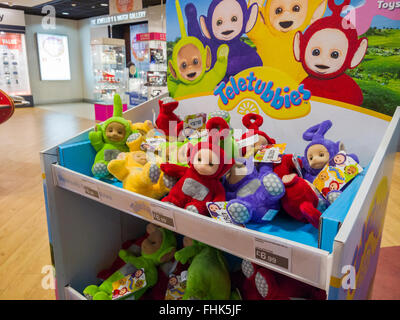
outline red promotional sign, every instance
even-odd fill
[[[136,35],[136,41],[146,41],[155,40],[166,41],[166,35],[165,33],[161,33],[154,32],[150,33],[141,33]]]
[[[115,0],[117,9],[119,13],[123,13],[130,12],[133,10],[134,2],[134,0]]]
[[[22,44],[21,34],[11,33],[3,33],[5,34],[0,34],[0,46],[7,46],[9,50],[21,50]]]

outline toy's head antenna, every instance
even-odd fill
[[[176,7],[179,24],[180,28],[181,36],[182,38],[187,37],[187,34],[184,22],[182,11],[179,1],[180,0],[175,0]]]
[[[303,133],[303,139],[307,141],[313,141],[323,139],[326,132],[332,127],[332,123],[330,120],[326,120],[319,124],[315,125],[311,127]]]
[[[122,117],[123,112],[123,108],[121,98],[119,94],[115,94],[114,97],[113,118],[114,117]]]
[[[221,117],[214,117],[210,119],[209,119],[206,124],[206,128],[209,132],[209,142],[211,143],[218,144],[220,140],[223,140],[229,133],[229,126],[225,120]]]
[[[262,116],[259,115],[254,113],[248,113],[243,117],[242,122],[245,127],[250,130],[259,130],[260,126],[262,126],[263,122],[263,120]]]

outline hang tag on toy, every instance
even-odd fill
[[[165,300],[182,300],[184,294],[186,289],[187,274],[187,270],[183,271],[182,271],[180,275],[171,274],[169,277],[168,285],[165,297]]]
[[[238,224],[234,222],[234,221],[228,212],[226,208],[227,204],[227,202],[208,202],[206,203],[210,216],[215,220],[236,225],[243,227],[246,227],[242,224]]]
[[[282,156],[284,152],[286,147],[286,143],[282,144],[276,144],[265,146],[260,150],[257,153],[254,157],[254,161],[257,162],[276,163],[280,163],[281,161],[281,156]]]
[[[196,130],[192,132],[188,138],[190,140],[196,139],[200,139],[208,137],[208,131],[205,129],[201,130]]]
[[[246,147],[252,145],[253,145],[258,142],[259,138],[259,135],[257,134],[254,135],[249,137],[248,138],[237,141],[237,145],[239,149],[240,148]]]
[[[338,191],[342,189],[356,176],[363,171],[362,167],[349,155],[345,151],[341,151],[333,157],[330,163],[327,164],[320,172],[314,180],[313,184],[325,198],[330,191]]]
[[[199,114],[194,114],[186,116],[184,120],[184,128],[190,128],[194,130],[201,130],[205,129],[205,127],[207,119],[207,114],[205,113],[197,113]]]
[[[133,273],[128,275],[121,279],[112,283],[112,300],[116,300],[123,299],[127,298],[146,286],[146,278],[145,274],[144,269],[138,269]]]
[[[296,154],[294,154],[292,160],[293,163],[295,167],[296,171],[299,176],[299,177],[303,178],[301,167],[299,163],[298,158]]]

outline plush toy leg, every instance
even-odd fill
[[[107,162],[103,161],[97,161],[92,167],[92,172],[94,177],[99,178],[104,178],[110,175],[110,174],[107,168]]]
[[[241,264],[242,271],[245,277],[245,280],[244,280],[240,290],[244,300],[259,300],[262,298],[261,297],[256,287],[255,283],[255,279],[256,271],[260,267],[246,260],[242,260],[242,266]]]
[[[256,273],[255,278],[255,284],[258,291],[262,298],[267,300],[273,298],[276,294],[279,289],[274,277],[274,275],[267,269],[263,268],[259,268]]]
[[[129,171],[126,167],[126,159],[120,160],[122,159],[117,159],[110,161],[107,167],[109,172],[119,180],[122,181],[129,175]]]
[[[194,200],[186,204],[185,209],[192,212],[200,214],[206,216],[208,216],[208,210],[206,206],[206,202],[204,201],[202,201]]]
[[[303,214],[306,219],[316,228],[318,229],[319,227],[319,220],[321,215],[322,215],[320,211],[313,206],[312,203],[308,202],[304,202],[300,204],[300,210]]]
[[[261,179],[266,190],[269,194],[270,196],[270,200],[278,200],[284,196],[285,192],[285,188],[283,183],[281,179],[274,173],[270,173],[262,176]]]
[[[234,221],[235,222],[240,224],[242,223],[246,223],[250,221],[252,217],[252,211],[251,209],[252,207],[250,203],[237,199],[235,199],[228,202],[226,207],[228,212]]]

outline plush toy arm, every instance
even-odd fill
[[[202,249],[202,247],[196,244],[193,245],[188,247],[186,247],[176,252],[174,258],[179,262],[183,264],[185,264],[192,258],[198,254]]]
[[[126,159],[121,160],[119,159],[115,159],[110,161],[107,167],[108,171],[119,180],[122,181],[129,175],[129,171],[126,167]]]
[[[180,166],[175,164],[168,163],[164,163],[160,165],[161,171],[162,171],[168,175],[169,176],[176,177],[180,178],[183,177],[186,172],[187,168],[187,167]]]
[[[205,74],[203,81],[208,84],[214,88],[224,77],[225,76],[228,64],[229,47],[225,44],[223,44],[218,48],[217,55],[217,59],[215,64],[212,70],[211,70]]]
[[[137,268],[144,268],[146,269],[148,263],[147,262],[143,257],[137,257],[125,250],[121,249],[119,252],[119,257],[124,261],[133,265]]]
[[[93,131],[89,132],[89,139],[92,145],[96,152],[97,152],[102,149],[102,148],[104,145],[103,137],[101,127],[99,126],[97,126],[97,130],[99,131]]]

